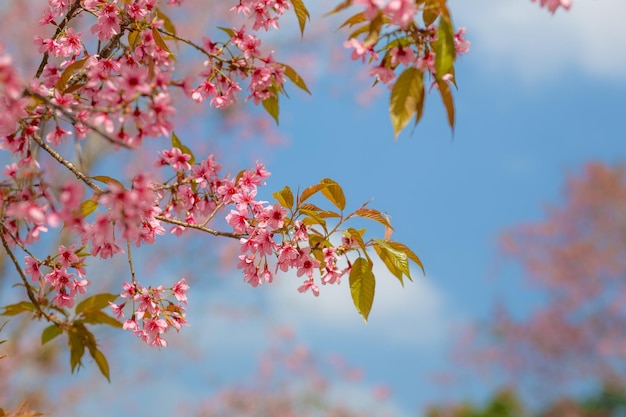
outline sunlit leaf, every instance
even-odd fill
[[[443,16],[439,21],[437,40],[435,43],[435,66],[437,79],[441,79],[446,74],[450,74],[455,60],[454,32],[450,19]]]
[[[300,207],[301,210],[313,211],[318,212],[318,213],[323,211],[321,208],[313,204],[309,203],[304,203],[306,204],[302,204]]]
[[[97,311],[84,311],[82,314],[82,321],[88,324],[94,324],[92,325],[103,324],[108,325],[112,327],[118,328],[122,328],[124,326],[119,321],[103,312],[99,310]]]
[[[310,210],[306,210],[300,209],[301,213],[306,216],[302,221],[305,224],[310,226],[311,225],[317,224],[321,225],[326,231],[326,221],[321,217],[319,215],[316,211]]]
[[[429,1],[424,7],[422,16],[424,23],[425,27],[431,26],[435,22],[439,15],[439,9],[437,5],[433,1]]]
[[[408,256],[404,253],[395,249],[384,240],[377,239],[373,239],[375,243],[374,248],[376,252],[391,273],[404,285],[403,276],[405,276],[412,281],[409,267]]]
[[[453,99],[451,89],[449,85],[446,81],[442,80],[436,80],[439,92],[442,98],[443,103],[446,109],[449,126],[454,130],[455,118],[455,112]]]
[[[328,187],[328,184],[322,183],[314,185],[308,187],[303,190],[300,196],[300,203],[304,202],[306,200],[321,190]]]
[[[62,334],[62,330],[61,329],[58,325],[54,324],[52,324],[44,329],[42,333],[41,341],[42,345],[46,344],[49,341]]]
[[[140,39],[140,32],[135,30],[132,30],[128,32],[128,43],[131,50],[134,51],[138,42]]]
[[[342,3],[339,4],[333,9],[329,12],[324,15],[325,16],[330,16],[339,12],[346,9],[352,5],[352,0],[347,0]]]
[[[288,186],[285,186],[281,191],[275,192],[272,194],[281,205],[285,208],[291,210],[293,206],[294,200],[292,192]]]
[[[90,349],[90,354],[98,366],[99,369],[103,376],[110,382],[110,375],[109,366],[105,356],[101,351],[96,348],[92,348],[94,349]]]
[[[80,208],[81,216],[84,218],[95,211],[98,207],[98,203],[92,199],[88,199],[88,200],[83,201]]]
[[[361,12],[354,15],[347,19],[344,23],[339,26],[339,29],[344,28],[342,27],[348,26],[352,27],[356,24],[362,23],[368,21],[368,20],[365,16],[365,12]]]
[[[369,28],[369,32],[363,43],[366,47],[371,45],[375,45],[378,41],[380,32],[384,22],[383,18],[383,14],[380,12],[371,20]]]
[[[352,0],[347,0],[341,3],[332,10],[324,15],[325,16],[329,16],[337,13],[351,6],[352,2]]]
[[[70,365],[72,374],[82,363],[82,358],[84,354],[85,348],[83,341],[83,336],[80,330],[73,326],[72,326],[67,333],[68,337],[68,346],[70,353]]]
[[[302,0],[291,0],[299,25],[301,32],[301,36],[303,36],[306,23],[306,21],[310,19],[310,15],[307,9]]]
[[[363,236],[365,229],[363,229],[360,231],[353,228],[348,228],[346,231],[348,235],[354,239],[362,250],[364,255],[368,260],[371,264],[371,260],[367,252],[367,250]]]
[[[115,294],[101,293],[89,297],[84,300],[77,305],[75,309],[75,312],[77,315],[83,312],[87,312],[98,311],[105,307],[109,307],[109,302],[113,302],[117,298],[119,297],[119,294]]]
[[[403,129],[404,129],[418,109],[418,106],[424,95],[423,78],[423,72],[417,69],[412,67],[406,69],[401,73],[393,87],[390,97],[390,113],[395,139]]]
[[[302,78],[291,66],[284,64],[279,64],[283,66],[285,76],[286,76],[297,86],[309,94],[311,94],[306,84]]]
[[[171,54],[171,52],[169,48],[161,36],[160,32],[155,28],[152,28],[152,31],[153,37],[157,46],[164,51],[165,51]]]
[[[348,39],[351,39],[356,38],[362,34],[367,33],[368,33],[370,29],[370,25],[369,24],[365,24],[367,25],[362,26],[349,34]]]
[[[323,211],[320,211],[319,213],[320,217],[325,218],[341,218],[342,216],[338,213],[332,211],[328,211],[327,210]]]
[[[395,250],[406,254],[408,258],[417,264],[421,269],[425,275],[425,270],[423,265],[419,257],[409,248],[405,245],[401,243],[392,241],[388,241],[385,243]]]
[[[341,187],[338,183],[333,180],[329,178],[325,178],[320,181],[321,184],[328,184],[328,186],[320,190],[325,197],[340,210],[343,211],[345,208],[346,203],[345,198],[343,191]]]
[[[74,62],[66,67],[66,68],[61,75],[55,86],[56,90],[64,93],[68,82],[75,71],[81,69],[88,58],[84,58]]]
[[[373,304],[375,292],[375,278],[372,269],[372,265],[364,258],[358,258],[352,266],[349,277],[350,289],[353,301],[358,313],[361,315],[366,323]]]
[[[172,34],[176,35],[176,29],[171,19],[158,8],[156,8],[156,12],[157,18],[163,21],[163,26],[166,31]]]
[[[270,97],[262,101],[262,104],[265,110],[273,117],[276,122],[277,125],[279,121],[279,106],[278,97],[276,96],[270,96]]]
[[[388,228],[392,228],[393,229],[387,218],[383,216],[383,214],[377,210],[365,208],[359,208],[355,213],[357,216],[369,219],[377,222],[383,225]]]
[[[221,30],[227,34],[230,38],[233,38],[235,36],[235,32],[232,29],[224,27],[217,27],[217,29]]]
[[[115,184],[121,188],[121,189],[125,189],[124,185],[118,180],[114,178],[107,176],[100,175],[98,176],[94,176],[89,178],[108,185]]]

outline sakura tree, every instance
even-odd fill
[[[499,367],[505,370],[505,376],[517,384],[529,382],[551,396],[560,395],[572,388],[581,388],[580,384],[596,384],[620,391],[626,382],[624,327],[626,328],[624,277],[626,273],[626,242],[624,233],[626,226],[626,169],[621,165],[609,165],[598,162],[589,162],[578,172],[568,177],[563,201],[546,209],[544,220],[516,227],[504,234],[501,241],[503,253],[522,268],[526,279],[540,297],[541,303],[527,316],[512,314],[506,306],[500,306],[489,325],[492,334],[483,341],[488,343],[480,348],[489,368]]]
[[[256,196],[270,174],[261,161],[234,174],[223,173],[216,154],[197,155],[193,150],[195,143],[176,122],[180,103],[196,103],[216,112],[243,101],[262,106],[272,119],[279,120],[279,101],[291,84],[308,94],[309,87],[293,66],[276,60],[276,53],[265,48],[262,33],[278,30],[284,13],[295,13],[303,37],[310,14],[302,0],[233,0],[230,10],[232,25],[212,27],[199,39],[182,36],[179,31],[186,6],[192,14],[192,0],[48,0],[38,22],[20,22],[27,27],[38,25],[45,34],[33,37],[38,49],[34,74],[28,74],[13,63],[20,46],[7,37],[0,58],[0,146],[7,161],[3,172],[0,240],[25,300],[2,307],[4,316],[24,315],[49,323],[40,338],[43,344],[64,333],[68,340],[71,370],[80,368],[85,351],[94,359],[103,375],[109,379],[109,367],[90,326],[103,324],[130,331],[151,346],[167,347],[166,333],[187,326],[186,315],[188,282],[179,276],[166,283],[154,282],[143,276],[132,258],[135,248],[156,244],[164,233],[184,237],[197,232],[240,242],[239,267],[246,283],[255,286],[272,282],[278,274],[293,269],[299,279],[296,290],[319,296],[322,286],[338,284],[347,276],[356,310],[367,321],[374,300],[375,278],[372,269],[374,252],[398,280],[411,279],[409,261],[423,267],[417,255],[404,244],[392,240],[392,226],[386,214],[365,205],[348,206],[341,185],[329,178],[294,192],[288,185],[273,194],[275,202],[259,201]],[[455,121],[452,87],[456,87],[454,64],[457,56],[470,50],[462,28],[455,28],[445,0],[345,0],[328,13],[353,12],[340,27],[352,29],[344,45],[354,58],[369,66],[374,82],[390,86],[389,109],[394,135],[422,117],[427,91],[441,96],[451,129]],[[109,292],[92,293],[93,259],[110,260],[124,256],[128,265],[125,279],[111,281]],[[358,219],[373,221],[385,229],[382,237],[373,237],[364,229],[353,226]],[[115,151],[97,166],[86,156],[93,145]],[[137,161],[151,160],[150,166],[119,166],[120,154]],[[559,5],[568,8],[570,3],[564,1],[540,3],[554,12]],[[200,68],[190,74],[187,68]]]

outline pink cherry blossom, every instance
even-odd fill
[[[555,13],[556,10],[560,7],[564,8],[565,10],[569,10],[571,6],[572,2],[571,0],[539,0],[540,6],[542,7],[546,7],[551,13]],[[536,2],[538,0],[531,0],[532,2]]]

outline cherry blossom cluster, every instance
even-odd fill
[[[256,104],[279,93],[284,82],[283,66],[274,62],[272,54],[261,54],[261,40],[247,31],[245,26],[226,30],[230,38],[225,42],[214,42],[207,38],[200,45],[178,37],[173,31],[157,14],[157,0],[137,0],[120,2],[107,0],[66,1],[49,0],[49,6],[39,24],[55,27],[55,34],[50,38],[36,37],[35,41],[45,58],[37,75],[38,81],[31,85],[34,94],[48,99],[55,105],[64,108],[64,112],[39,109],[41,116],[53,118],[58,126],[52,135],[47,138],[55,145],[73,133],[60,121],[62,115],[73,127],[79,140],[85,138],[90,126],[101,128],[116,144],[134,148],[140,147],[143,138],[167,135],[172,131],[172,117],[175,112],[172,102],[171,87],[179,87],[195,101],[208,100],[213,107],[222,108],[235,102],[237,94],[243,89],[239,80],[249,79],[247,100],[253,99]],[[173,79],[174,59],[164,39],[175,39],[191,45],[206,55],[205,69],[197,75],[202,81],[194,88],[192,79],[177,80]],[[245,1],[232,9],[254,18],[253,29],[277,27],[277,19],[290,6],[284,1]],[[96,21],[88,29],[102,47],[90,53],[87,47],[91,42],[88,36],[66,25],[68,21],[85,14],[92,15]],[[5,125],[12,126],[25,114],[16,114]],[[169,0],[168,5],[182,2]]]
[[[171,233],[182,234],[187,227],[210,221],[221,207],[232,202],[231,188],[239,187],[233,179],[216,177],[219,167],[211,156],[190,171],[195,176],[181,179],[175,186],[152,183],[148,175],[136,175],[128,188],[116,179],[104,176],[90,178],[74,166],[65,155],[68,139],[74,139],[78,148],[92,133],[120,147],[138,149],[146,138],[169,136],[173,129],[174,106],[172,88],[178,88],[195,101],[209,100],[213,107],[220,108],[233,103],[244,79],[249,79],[247,99],[259,103],[279,93],[285,80],[283,65],[274,62],[272,53],[261,53],[261,41],[244,26],[224,30],[229,38],[224,42],[212,42],[207,38],[200,44],[178,37],[173,27],[158,7],[166,3],[155,0],[48,0],[48,7],[39,21],[40,25],[53,29],[50,37],[35,37],[34,41],[42,55],[42,61],[32,82],[24,82],[13,66],[11,57],[0,48],[0,149],[8,151],[14,161],[4,167],[4,180],[0,184],[2,225],[0,230],[5,248],[19,247],[27,253],[23,269],[39,287],[28,283],[29,294],[36,289],[42,298],[53,293],[51,306],[71,309],[78,294],[84,294],[89,283],[85,276],[85,257],[90,255],[106,259],[125,252],[131,261],[130,245],[152,244],[165,230],[162,223],[173,223]],[[202,52],[207,58],[199,87],[194,88],[192,79],[175,80],[174,57],[165,40],[183,42]],[[253,30],[278,27],[278,17],[291,6],[285,1],[242,1],[232,10],[253,19]],[[58,253],[39,260],[28,247],[40,240],[42,233],[61,226],[77,235],[81,248],[60,246]],[[43,150],[79,179],[55,185],[39,163],[39,155]],[[175,147],[160,156],[159,166],[171,165],[177,172],[191,169],[188,156]],[[151,310],[149,322],[132,330],[151,328],[142,338],[156,345],[163,345],[150,326],[163,324]],[[253,188],[268,175],[260,164],[257,170],[241,179],[253,196]],[[136,294],[150,293],[158,304],[159,291],[140,287],[132,274]],[[178,308],[176,320],[171,310],[164,322],[184,323],[184,309]],[[137,320],[147,317],[141,308],[133,313]],[[167,5],[180,5],[182,0],[168,0]]]
[[[30,256],[25,257],[25,267],[24,272],[31,277],[32,282],[38,282],[42,293],[46,292],[49,287],[55,294],[52,300],[53,305],[60,308],[71,308],[74,304],[74,299],[77,294],[86,294],[86,288],[90,283],[86,278],[85,261],[86,254],[81,252],[83,248],[76,249],[76,245],[72,245],[68,248],[62,245],[58,249],[58,254],[54,257],[42,261]],[[43,266],[52,270],[44,276],[41,270]],[[70,268],[74,270],[75,274],[69,272]]]
[[[418,10],[415,0],[391,0],[387,2],[383,0],[354,0],[353,4],[365,5],[364,17],[371,21],[379,16],[390,21],[389,26],[392,30],[387,33],[378,35],[374,41],[370,39],[361,40],[356,37],[352,37],[343,44],[347,48],[352,49],[351,59],[369,63],[377,62],[370,70],[370,75],[375,77],[377,81],[386,84],[393,83],[396,77],[396,70],[402,65],[407,68],[414,67],[425,73],[429,72],[435,80],[437,73],[435,66],[436,51],[430,46],[437,41],[438,32],[436,26],[432,24],[423,28],[419,28],[415,21]],[[455,33],[453,41],[457,56],[469,52],[470,42],[464,38],[466,29],[462,27]],[[454,74],[441,74],[444,80],[451,81]]]
[[[297,277],[305,276],[305,282],[297,289],[302,293],[310,289],[317,297],[319,290],[313,277],[316,270],[322,271],[321,284],[336,284],[350,268],[338,269],[338,258],[353,242],[342,248],[327,247],[317,250],[323,254],[322,262],[315,257],[309,245],[310,227],[301,221],[288,216],[288,210],[277,203],[273,204],[255,199],[258,189],[269,175],[263,164],[257,163],[256,168],[244,171],[234,178],[219,176],[220,165],[216,163],[213,155],[198,164],[190,165],[191,155],[182,153],[178,147],[161,151],[158,165],[171,167],[177,174],[175,183],[162,186],[159,192],[163,206],[162,211],[165,218],[183,218],[187,226],[181,224],[173,226],[170,233],[181,234],[188,226],[203,226],[214,217],[216,212],[232,206],[225,218],[232,228],[233,236],[239,238],[241,245],[238,268],[243,270],[244,280],[254,287],[272,281],[278,270],[285,271],[295,268]]]
[[[289,10],[290,6],[287,0],[240,0],[238,5],[234,6],[231,10],[249,17],[254,20],[253,30],[258,30],[262,28],[267,31],[272,27],[278,30],[278,17],[282,15],[285,11]]]
[[[142,286],[137,283],[123,283],[123,291],[120,296],[127,300],[120,304],[109,303],[116,318],[120,319],[124,317],[124,308],[127,302],[133,303],[133,312],[131,318],[124,321],[123,328],[132,332],[150,346],[167,347],[167,341],[161,336],[173,327],[177,331],[188,324],[185,318],[185,306],[187,302],[186,291],[190,288],[183,277],[171,289],[160,286],[156,288]],[[175,298],[176,302],[170,300],[171,295]]]

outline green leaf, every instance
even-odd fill
[[[290,66],[286,64],[280,64],[283,68],[285,76],[286,76],[297,86],[309,94],[311,94],[306,84],[300,75]]]
[[[89,312],[98,311],[105,307],[109,307],[109,302],[113,302],[120,295],[116,294],[100,293],[87,298],[79,303],[75,308],[75,312],[77,315],[84,312]]]
[[[325,178],[320,181],[320,184],[326,184],[328,185],[320,190],[325,197],[340,210],[342,211],[345,209],[346,203],[345,196],[341,187],[338,183],[333,180],[329,178]]]
[[[446,81],[437,79],[436,81],[437,83],[438,89],[442,98],[443,103],[446,109],[448,121],[450,127],[454,132],[455,116],[455,112],[453,99],[450,86]]]
[[[306,23],[307,20],[310,20],[310,16],[309,12],[304,4],[303,0],[292,0],[291,2],[294,8],[295,13],[297,17],[301,32],[301,36],[303,36]]]
[[[108,315],[102,311],[92,311],[88,312],[83,312],[83,317],[81,321],[85,323],[94,325],[101,324],[105,324],[117,328],[121,328],[124,326],[116,319]]]
[[[279,106],[278,97],[276,96],[270,96],[270,97],[262,101],[262,104],[265,109],[274,119],[275,120],[277,125],[278,125],[279,119],[278,120],[279,114]]]
[[[137,43],[140,39],[140,32],[135,30],[129,30],[128,35],[128,43],[131,50],[134,51],[136,47]]]
[[[422,17],[424,22],[425,27],[431,26],[435,22],[439,15],[439,10],[432,0],[424,6]]]
[[[443,16],[439,21],[437,40],[435,43],[435,66],[437,79],[441,79],[446,74],[450,74],[455,60],[454,31],[450,19],[447,17]]]
[[[95,361],[98,366],[100,371],[105,378],[110,382],[109,366],[105,356],[101,351],[94,347],[94,348],[89,350],[92,357]]]
[[[235,32],[232,29],[224,27],[217,27],[217,29],[221,30],[224,32],[231,38],[235,36]]]
[[[406,69],[401,73],[393,87],[390,97],[390,114],[394,132],[394,137],[397,138],[400,132],[404,129],[418,109],[421,100],[423,105],[424,90],[423,81],[423,72],[413,67]]]
[[[373,303],[375,292],[375,278],[372,271],[372,265],[364,258],[358,258],[352,266],[349,277],[350,287],[352,298],[357,311],[363,318],[366,323]]]
[[[91,179],[108,185],[115,184],[120,187],[120,188],[125,189],[124,185],[118,180],[114,178],[108,176],[98,175],[100,176],[96,176],[90,177]]]
[[[89,199],[82,202],[80,208],[81,216],[84,218],[95,211],[98,207],[98,203],[92,199]]]
[[[289,187],[285,186],[281,191],[272,193],[275,199],[285,208],[291,210],[293,206],[294,200],[293,195]]]
[[[388,269],[401,283],[404,287],[403,276],[405,276],[412,281],[410,274],[409,264],[407,255],[405,253],[396,250],[392,247],[386,241],[378,239],[373,239],[375,243],[374,248],[376,252]]]
[[[191,157],[189,161],[189,162],[192,166],[195,162],[195,157],[192,151],[186,146],[181,142],[177,135],[173,132],[172,133],[171,142],[173,147],[180,149],[182,153],[189,155]]]
[[[5,316],[13,316],[25,312],[32,312],[36,309],[33,303],[24,301],[22,302],[5,306],[3,307],[4,311],[0,315]]]
[[[52,324],[43,330],[41,339],[42,345],[46,344],[49,341],[60,335],[62,332],[61,328],[57,325],[56,324]]]
[[[355,213],[355,215],[375,221],[385,226],[385,227],[393,229],[387,218],[383,216],[381,212],[373,209],[363,208],[359,208]]]
[[[84,356],[85,346],[83,341],[84,337],[79,327],[71,326],[67,333],[68,337],[68,347],[70,351],[70,362],[71,372],[73,373],[76,369],[82,365],[82,357]],[[84,329],[84,326],[81,328]]]
[[[417,264],[421,269],[425,275],[425,270],[423,265],[420,259],[412,250],[402,243],[390,241],[386,241],[386,244],[395,250],[406,254],[408,258]]]

